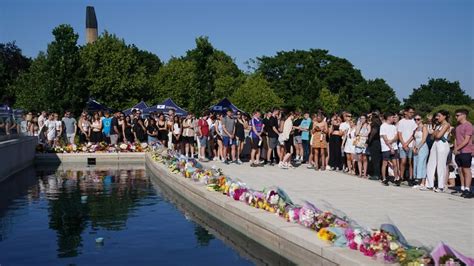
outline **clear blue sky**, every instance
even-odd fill
[[[383,0],[281,1],[246,0],[242,1],[228,0],[185,1],[117,0],[40,0],[0,0],[0,42],[15,41],[27,56],[35,57],[40,50],[45,50],[48,42],[52,40],[51,30],[56,26],[63,23],[71,24],[80,36],[79,43],[84,44],[85,22],[85,10],[87,5],[94,5],[97,14],[100,32],[106,30],[141,48],[156,53],[162,60],[167,60],[172,56],[182,56],[185,51],[194,47],[194,37],[207,34],[215,47],[224,51],[234,58],[241,69],[246,70],[244,62],[261,55],[272,55],[281,50],[320,48],[329,50],[331,54],[349,59],[361,71],[365,78],[384,78],[395,90],[400,99],[409,95],[412,89],[427,81],[429,77],[442,77],[460,81],[462,88],[474,96],[474,83],[473,49],[474,0],[413,0],[393,1]]]

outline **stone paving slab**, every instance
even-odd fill
[[[474,257],[474,200],[453,196],[448,193],[442,193],[426,192],[407,187],[383,186],[378,181],[371,181],[338,172],[309,170],[304,166],[293,169],[285,170],[270,166],[251,168],[249,164],[239,165],[227,165],[217,162],[205,163],[205,167],[215,166],[223,169],[225,174],[245,182],[252,188],[259,189],[269,186],[278,186],[285,190],[295,203],[301,203],[305,200],[311,202],[321,209],[332,211],[339,215],[349,217],[364,227],[377,228],[384,223],[391,223],[398,227],[410,244],[415,245],[421,245],[431,248],[443,241],[467,256]]]

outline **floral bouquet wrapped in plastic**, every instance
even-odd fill
[[[320,213],[322,212],[318,209],[312,204],[306,201],[305,201],[302,206],[300,210],[299,217],[299,224],[300,224],[308,228],[316,229],[315,228],[316,216]]]
[[[294,223],[298,223],[300,219],[301,206],[288,205],[285,210],[285,219],[289,222]]]

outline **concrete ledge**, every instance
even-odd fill
[[[147,169],[158,179],[180,195],[211,215],[264,246],[297,264],[304,265],[378,265],[383,264],[363,256],[359,252],[344,248],[334,247],[318,239],[315,232],[296,224],[288,223],[274,214],[253,208],[219,193],[207,191],[206,187],[177,175],[171,174],[164,165],[153,161],[150,154],[146,154],[146,161]]]
[[[10,176],[20,171],[33,164],[37,142],[37,137],[20,137],[18,138],[14,138],[3,141],[0,142],[0,182],[4,181]]]
[[[95,158],[97,164],[106,163],[122,164],[125,163],[143,163],[145,160],[145,152],[135,152],[133,153],[46,153],[36,154],[35,159],[35,164],[49,164],[72,163],[83,163],[87,164],[88,158]]]

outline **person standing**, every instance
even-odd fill
[[[346,159],[347,169],[346,171],[350,174],[354,175],[355,173],[355,162],[356,164],[355,157],[355,147],[354,143],[356,138],[356,126],[353,120],[348,120],[349,127],[350,128],[346,130],[343,147],[344,145],[344,150]],[[341,127],[340,130],[342,130]]]
[[[294,141],[295,153],[295,157],[296,155],[295,161],[300,162],[302,162],[304,153],[303,148],[302,139],[301,135],[302,135],[301,127],[301,123],[303,119],[300,113],[296,112],[294,117],[293,126],[294,130],[293,131]]]
[[[254,113],[253,117],[250,122],[251,129],[250,133],[251,141],[251,147],[250,166],[253,167],[261,166],[261,164],[259,160],[260,158],[260,147],[262,143],[263,139],[262,135],[264,126],[262,121],[260,117],[261,116],[261,112],[257,109]]]
[[[124,126],[124,142],[126,143],[130,143],[134,142],[135,138],[133,131],[133,127],[132,123],[133,120],[130,115],[125,117],[123,128]]]
[[[70,111],[66,111],[63,118],[62,119],[63,124],[64,122],[66,137],[68,145],[69,144],[74,144],[75,137],[77,129],[77,122],[75,118],[71,117],[71,115]]]
[[[232,162],[236,162],[235,140],[235,120],[233,117],[233,113],[232,109],[228,108],[226,112],[227,115],[223,118],[223,123],[222,121],[223,129],[223,139],[224,151],[223,155],[225,159],[225,163],[229,165],[229,149],[231,153],[231,158]]]
[[[206,151],[207,143],[209,139],[209,125],[207,121],[207,120],[209,116],[209,111],[205,111],[202,116],[198,121],[198,126],[197,133],[198,139],[200,143],[200,159],[198,159],[202,162],[207,162],[209,161],[206,156]]]
[[[150,145],[152,145],[156,143],[159,139],[158,137],[159,133],[159,129],[156,124],[156,120],[152,118],[148,121],[146,129],[147,137],[147,143]]]
[[[328,131],[328,127],[326,121],[324,120],[324,116],[322,112],[318,112],[313,123],[311,142],[310,143],[312,149],[313,159],[313,164],[315,165],[308,166],[309,169],[313,169],[317,170],[321,169],[322,171],[326,170],[326,151],[327,147],[326,134]]]
[[[311,120],[309,112],[305,112],[304,115],[303,119],[301,122],[300,127],[301,133],[301,137],[303,149],[303,163],[307,163],[309,161],[310,149],[310,132],[312,128],[312,120]]]
[[[179,116],[174,116],[172,136],[172,141],[174,150],[180,152],[181,150],[181,136],[182,132],[181,127],[181,122]]]
[[[242,154],[245,142],[245,131],[248,127],[248,123],[245,120],[241,112],[239,110],[237,113],[237,118],[235,128],[236,128],[235,132],[236,138],[237,158],[237,164],[242,164],[242,161],[240,160],[241,154]]]
[[[80,117],[78,126],[79,128],[80,133],[79,138],[79,142],[82,144],[87,142],[90,141],[91,128],[91,124],[89,120],[88,121],[88,116],[86,112],[83,112]]]
[[[189,156],[190,158],[194,158],[194,140],[195,136],[194,123],[193,116],[190,112],[183,121],[182,127],[183,133],[183,139],[185,147],[185,156]]]
[[[104,116],[101,120],[102,124],[102,132],[106,142],[109,144],[110,144],[110,138],[112,123],[112,119],[108,111],[105,111]]]
[[[413,143],[414,143],[413,150],[413,171],[414,177],[417,183],[413,188],[420,188],[425,187],[426,183],[427,159],[429,154],[429,150],[428,146],[426,142],[428,135],[428,129],[423,123],[422,119],[420,115],[416,115],[414,119],[417,126],[414,132]]]
[[[413,162],[412,164],[414,141],[413,143],[414,137],[413,133],[417,127],[417,125],[413,119],[414,111],[413,107],[406,107],[404,110],[404,117],[398,122],[397,127],[399,142],[400,166],[400,175],[403,181],[405,175],[407,162],[409,167],[409,175],[408,184],[413,186]]]
[[[382,184],[388,187],[388,177],[386,176],[387,172],[387,167],[392,167],[394,175],[394,182],[396,186],[400,186],[400,178],[398,172],[397,164],[398,156],[398,147],[397,142],[398,138],[396,126],[394,124],[395,114],[391,112],[388,112],[383,115],[385,120],[380,129],[380,137],[382,156],[383,160],[382,167]]]
[[[446,164],[449,152],[450,152],[450,146],[448,142],[448,138],[450,127],[451,127],[448,121],[449,117],[449,112],[445,110],[441,110],[436,113],[436,118],[438,125],[434,129],[433,135],[434,141],[432,148],[431,148],[427,166],[427,185],[426,189],[429,190],[434,188],[435,171],[437,173],[438,181],[438,188],[433,190],[436,192],[446,192],[444,187],[445,183]]]
[[[294,168],[291,164],[291,158],[292,154],[291,151],[291,147],[293,143],[293,139],[292,141],[291,136],[293,129],[293,120],[294,116],[293,112],[289,112],[287,116],[286,117],[281,135],[280,134],[280,139],[283,141],[284,145],[283,145],[285,150],[283,158],[280,161],[278,167],[282,168],[283,169]]]
[[[162,113],[161,112],[158,116],[158,120],[156,124],[156,125],[158,129],[158,140],[166,147],[168,147],[168,135],[169,137],[168,131],[169,127],[165,118],[165,115]]]
[[[356,133],[355,148],[355,152],[358,158],[358,167],[359,177],[363,178],[367,178],[368,159],[367,156],[367,141],[370,134],[371,129],[370,125],[367,120],[367,116],[364,114],[359,117],[359,122],[357,126]]]
[[[118,111],[116,111],[111,119],[110,138],[110,144],[115,145],[117,145],[119,137],[121,133],[120,129],[119,128],[119,122],[120,112]]]
[[[278,140],[280,132],[279,129],[279,117],[281,113],[279,108],[273,108],[273,110],[271,114],[266,122],[265,128],[266,136],[267,141],[266,142],[268,147],[266,157],[268,163],[272,166],[276,163],[272,160],[272,154],[277,147],[278,145]],[[277,154],[276,153],[273,157],[276,161]],[[278,160],[282,160],[281,156]]]
[[[330,169],[338,171],[342,170],[343,166],[342,157],[342,133],[339,128],[341,123],[340,124],[339,116],[334,115],[331,120],[331,124],[329,130],[329,163]]]
[[[93,117],[91,127],[91,134],[90,141],[94,144],[96,144],[102,141],[103,140],[102,129],[102,123],[99,115],[96,111],[93,115]]]
[[[57,125],[55,121],[54,120],[54,114],[50,113],[48,119],[45,121],[43,126],[46,127],[46,137],[48,144],[50,147],[54,147],[55,142],[57,135],[57,131],[56,129]]]
[[[64,133],[64,129],[62,123],[63,122],[59,119],[59,115],[58,113],[54,113],[54,121],[56,124],[56,136],[54,145],[56,146],[60,146],[62,138]]]
[[[467,109],[457,109],[456,112],[456,118],[458,125],[455,130],[455,140],[454,149],[455,159],[456,163],[460,169],[461,183],[461,189],[462,197],[468,198],[472,198],[473,194],[471,190],[472,173],[471,169],[472,155],[474,152],[474,146],[472,142],[473,130],[473,124],[466,119],[469,113]]]
[[[369,179],[374,180],[379,180],[381,177],[381,147],[380,128],[382,123],[380,117],[379,113],[373,113],[371,117],[371,121],[370,123],[371,129],[368,140],[368,147],[370,154],[370,159],[372,170],[371,177],[370,175]]]
[[[138,142],[141,143],[146,141],[147,140],[146,129],[144,122],[141,116],[141,111],[134,110],[135,114],[133,116],[132,125],[132,129],[134,136],[134,142]]]

